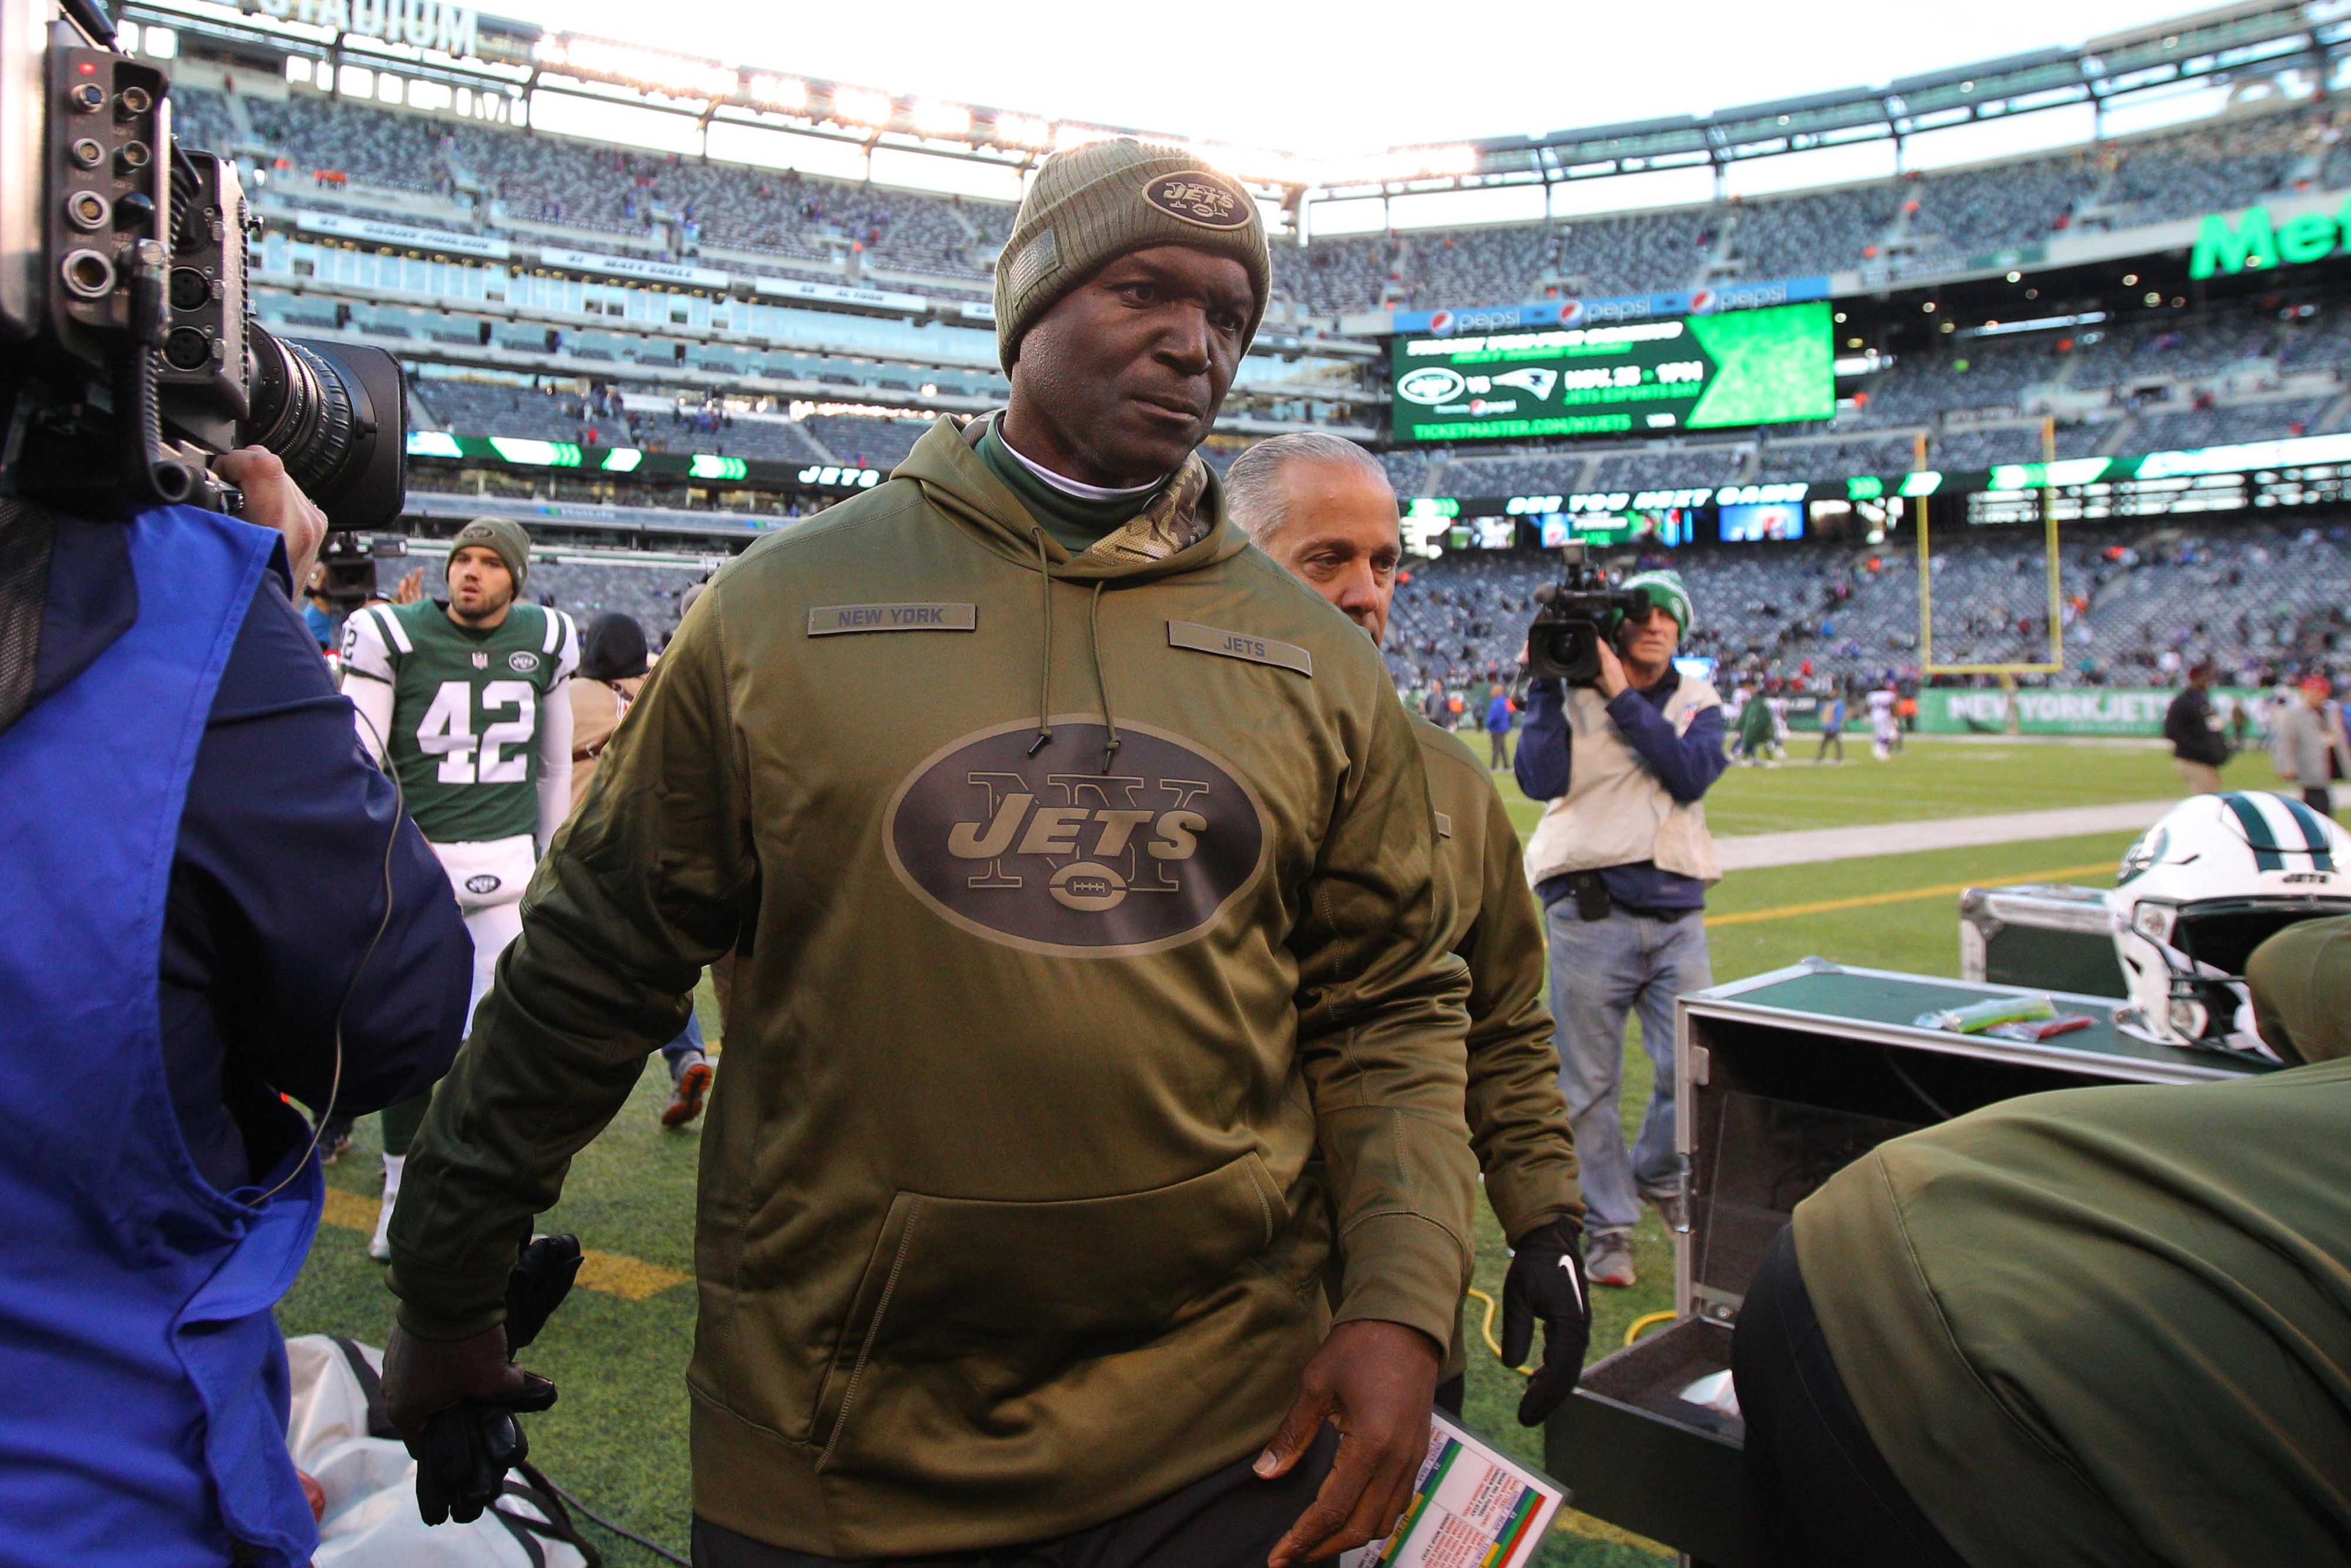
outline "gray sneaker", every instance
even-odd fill
[[[1690,1229],[1686,1192],[1680,1186],[1670,1187],[1653,1187],[1645,1186],[1639,1188],[1639,1197],[1656,1209],[1661,1222],[1670,1233],[1686,1234]]]
[[[1584,1246],[1587,1281],[1593,1285],[1627,1289],[1635,1283],[1636,1277],[1628,1232],[1610,1230],[1592,1232],[1586,1237]]]

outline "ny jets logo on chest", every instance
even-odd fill
[[[915,768],[893,796],[885,825],[887,852],[899,880],[934,912],[971,934],[1024,949],[1075,956],[1123,956],[1160,950],[1196,938],[1256,883],[1269,838],[1263,807],[1236,769],[1175,736],[1145,727],[1122,724],[1115,758],[1104,766],[1106,731],[1101,723],[1055,718],[1050,742],[1030,753],[1038,734],[1034,722],[1016,722],[962,737]]]

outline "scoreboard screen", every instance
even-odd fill
[[[1397,441],[1435,442],[1655,434],[1830,418],[1834,413],[1831,306],[1814,302],[1712,315],[1618,324],[1514,329],[1488,335],[1398,337],[1392,340],[1392,435]]]

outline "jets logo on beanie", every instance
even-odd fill
[[[1044,163],[1020,209],[996,267],[995,303],[1000,361],[1008,371],[1016,360],[1021,337],[1052,305],[1116,256],[1158,246],[1183,246],[1233,258],[1248,272],[1255,306],[1244,337],[1253,336],[1266,308],[1270,284],[1270,253],[1255,200],[1238,182],[1181,150],[1118,137],[1058,153]]]

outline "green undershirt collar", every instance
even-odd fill
[[[1099,500],[1071,495],[1046,483],[1001,440],[997,421],[991,419],[976,449],[982,461],[1014,494],[1046,533],[1071,554],[1080,554],[1142,512],[1158,495],[1165,481],[1131,496]]]

